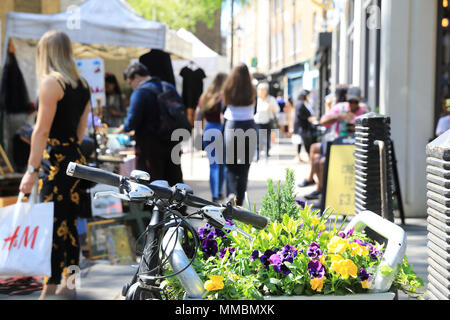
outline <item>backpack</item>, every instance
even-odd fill
[[[156,95],[158,104],[159,114],[159,127],[155,132],[161,139],[170,141],[173,132],[177,129],[185,129],[191,132],[192,127],[188,120],[185,107],[181,97],[173,87],[172,85],[164,81],[161,81],[162,91],[160,91],[153,87],[144,86],[140,86],[139,89],[145,89]]]

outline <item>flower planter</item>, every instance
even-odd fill
[[[337,295],[325,295],[303,296],[268,296],[263,299],[268,300],[317,300],[321,301],[326,300],[394,300],[396,294],[392,292],[386,292],[384,293],[369,293],[365,294],[345,295],[341,296]]]

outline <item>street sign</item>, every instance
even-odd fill
[[[355,159],[354,155],[355,147],[355,142],[354,133],[337,139],[333,142],[328,144],[327,157],[324,169],[324,178],[322,204],[322,211],[326,208],[332,209],[335,214],[344,215],[355,215]]]

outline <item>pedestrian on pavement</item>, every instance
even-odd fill
[[[223,126],[223,119],[222,108],[223,104],[222,89],[228,74],[222,73],[218,73],[206,91],[206,92],[202,94],[199,100],[199,104],[196,111],[196,120],[205,120],[205,127],[203,133],[203,150],[206,150],[209,159],[210,167],[210,187],[213,203],[223,199],[223,185],[224,187],[226,169],[222,152],[217,153],[215,149],[209,150],[208,146],[214,142],[218,132],[222,138]]]
[[[269,86],[267,82],[263,82],[258,85],[257,94],[257,103],[256,112],[254,116],[254,121],[256,125],[258,133],[257,138],[258,140],[257,145],[257,149],[256,158],[258,162],[262,151],[266,152],[265,153],[265,158],[268,159],[271,145],[271,141],[272,123],[276,119],[276,115],[280,112],[280,107],[277,101],[274,97],[269,94]]]
[[[309,154],[310,168],[308,177],[303,182],[298,185],[301,188],[310,186],[315,184],[314,176],[319,176],[319,173],[317,169],[317,163],[323,156],[323,143],[319,142],[311,144]],[[333,95],[327,99],[328,105],[326,105],[326,113],[328,113],[334,105],[338,103],[345,102],[348,96],[346,96],[348,87],[346,85],[338,84]],[[322,137],[322,141],[323,140],[328,137],[329,133]],[[329,128],[328,131],[333,131],[334,128]]]
[[[172,151],[178,142],[159,136],[157,132],[159,128],[160,116],[157,96],[153,91],[162,92],[162,82],[159,78],[151,76],[146,66],[138,62],[134,62],[124,71],[124,77],[133,90],[130,100],[128,116],[124,124],[116,130],[116,133],[130,132],[135,131],[134,135],[136,143],[136,169],[150,173],[151,181],[160,180],[166,180],[171,186],[183,182],[183,178],[181,166],[173,161],[171,157]],[[176,92],[175,87],[167,83],[167,86]]]
[[[126,109],[123,102],[122,92],[119,84],[115,75],[108,72],[105,77],[105,82],[106,104],[105,109],[103,113],[103,123],[105,123],[111,128],[118,128],[123,123],[123,119],[126,115]]]
[[[288,133],[288,137],[292,137],[292,136],[294,132],[295,110],[295,105],[294,107],[293,99],[290,97],[289,97],[286,102],[286,104],[285,108],[287,121]]]
[[[331,128],[335,124],[334,130],[337,138],[347,135],[347,134],[355,132],[355,118],[369,112],[365,104],[360,102],[362,101],[361,91],[359,87],[352,87],[348,89],[346,96],[347,102],[342,102],[335,105],[329,112],[322,116],[320,123],[327,128]],[[322,143],[320,156],[313,161],[312,167],[314,172],[316,172],[318,180],[317,189],[305,197],[306,199],[311,200],[319,199],[321,197],[323,184],[323,177],[324,167],[326,160],[326,152],[325,147]]]
[[[440,118],[436,127],[435,133],[435,137],[437,137],[441,135],[450,129],[450,97],[446,98],[442,98],[442,110],[443,112]]]
[[[276,100],[279,106],[279,111],[276,115],[276,116],[281,133],[281,137],[286,137],[288,134],[287,120],[286,107],[286,101],[283,94],[283,91],[279,91]]]
[[[227,195],[228,199],[236,197],[236,204],[242,206],[247,188],[250,165],[253,159],[256,148],[257,133],[254,119],[256,96],[256,89],[252,83],[252,79],[247,66],[244,64],[240,64],[234,68],[224,84],[223,97],[225,108],[224,116],[225,120],[225,128],[224,135],[227,177]]]
[[[36,67],[39,80],[39,105],[35,128],[32,134],[28,167],[19,187],[20,191],[25,194],[30,194],[37,179],[40,202],[54,202],[54,212],[53,243],[51,257],[51,278],[45,277],[43,290],[39,299],[44,299],[56,295],[74,298],[76,294],[75,289],[71,290],[67,288],[67,266],[79,266],[80,247],[77,229],[77,217],[82,208],[84,199],[81,192],[81,180],[66,176],[66,168],[71,161],[86,165],[86,160],[79,148],[87,126],[87,119],[90,108],[90,92],[88,84],[80,75],[72,51],[72,45],[69,38],[65,33],[58,31],[49,31],[43,35],[38,44],[37,52]],[[61,284],[61,288],[56,292],[57,284]]]
[[[313,123],[317,119],[314,115],[314,110],[310,107],[309,101],[310,91],[306,90],[302,90],[299,95],[298,100],[296,104],[296,109],[294,127],[294,132],[300,136],[307,153],[309,154],[311,146],[316,140]],[[297,156],[300,163],[301,161],[301,144],[299,144],[297,148]],[[304,181],[305,186],[314,184],[313,178],[309,177],[306,181]]]

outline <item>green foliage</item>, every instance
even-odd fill
[[[287,168],[286,173],[286,180],[284,185],[282,187],[280,182],[277,183],[276,187],[271,179],[268,180],[268,185],[267,192],[262,202],[260,214],[269,218],[273,221],[282,222],[283,215],[286,214],[290,217],[298,217],[298,207],[296,202],[295,185],[295,176],[293,170]]]
[[[346,233],[342,232],[345,221],[338,225],[338,219],[330,220],[331,213],[326,211],[322,214],[307,204],[303,207],[295,202],[293,171],[287,170],[286,181],[282,188],[278,182],[276,189],[272,181],[268,182],[268,191],[261,211],[271,219],[271,223],[263,230],[257,230],[248,225],[238,224],[241,229],[252,237],[253,241],[235,231],[224,235],[215,229],[213,238],[208,236],[209,241],[214,238],[218,253],[209,256],[200,248],[197,257],[193,263],[194,268],[205,285],[205,293],[204,298],[226,300],[239,299],[258,300],[268,296],[323,295],[343,295],[368,293],[378,271],[387,276],[395,272],[392,290],[402,290],[411,296],[420,298],[419,289],[425,284],[414,272],[406,257],[398,268],[398,272],[389,267],[380,267],[383,249],[380,244],[375,243],[364,234],[351,230]],[[163,285],[170,299],[184,299],[184,291],[177,279],[169,278],[164,281]],[[323,272],[311,272],[312,268],[317,268]],[[277,265],[276,258],[282,260]]]
[[[141,15],[147,19],[161,22],[167,24],[172,29],[184,28],[195,32],[195,26],[198,21],[202,21],[207,24],[208,28],[212,27],[215,20],[216,12],[221,9],[224,0],[127,0],[130,5]],[[239,3],[245,4],[249,0],[239,0]]]

